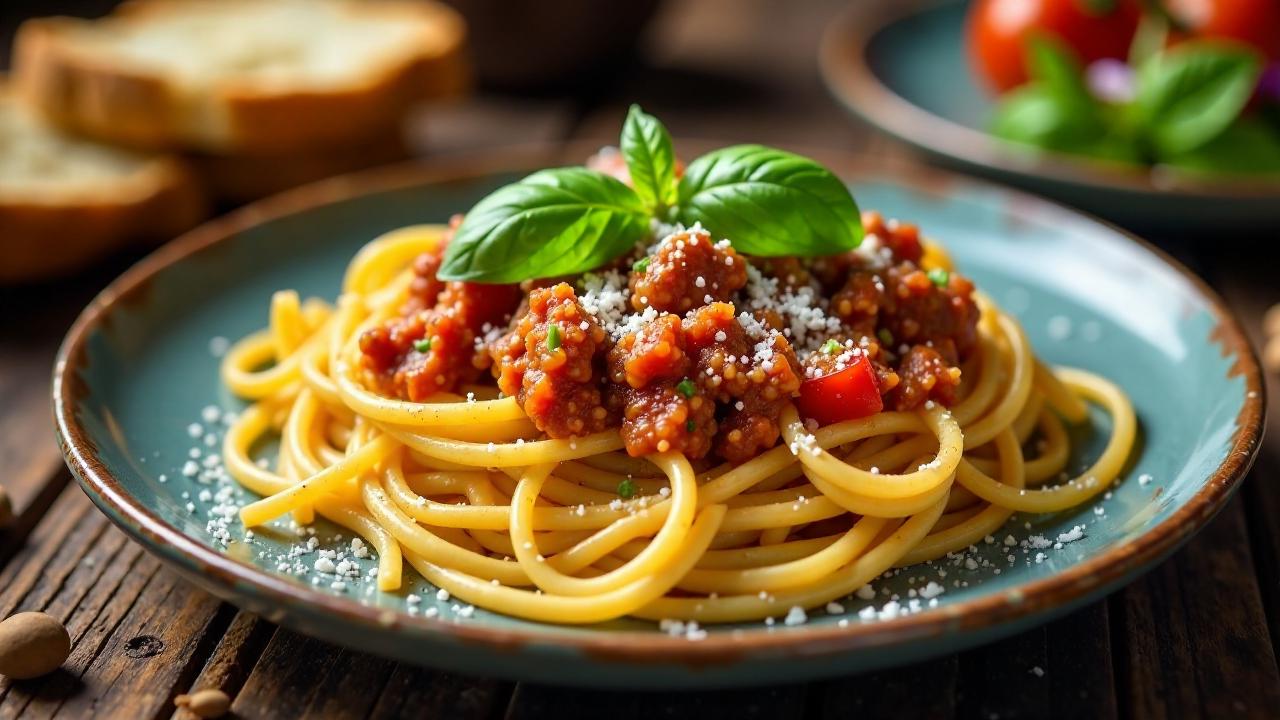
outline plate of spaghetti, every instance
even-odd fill
[[[55,367],[54,408],[66,459],[94,503],[142,544],[211,592],[298,630],[363,650],[442,668],[565,684],[626,687],[707,687],[808,678],[899,664],[988,641],[1054,617],[1116,588],[1170,553],[1214,514],[1249,469],[1263,419],[1260,372],[1240,329],[1208,288],[1171,260],[1121,232],[1046,202],[947,176],[871,168],[751,144],[715,149],[682,163],[662,123],[633,106],[616,148],[513,151],[452,166],[401,167],[325,182],[251,206],[162,247],[108,288],[73,325]]]

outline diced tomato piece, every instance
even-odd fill
[[[802,417],[815,419],[821,426],[869,416],[883,410],[883,402],[871,362],[865,356],[858,356],[844,369],[831,374],[806,380],[801,384],[798,408]]]

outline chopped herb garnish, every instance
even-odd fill
[[[691,433],[695,432],[697,428],[697,424],[693,420],[689,420],[686,424],[686,428],[687,432]]]
[[[636,494],[637,488],[635,483],[632,479],[628,478],[620,481],[617,487],[617,494],[624,499],[630,499]]]
[[[553,324],[548,326],[546,342],[548,349],[553,351],[557,349],[561,346],[561,335],[558,325]]]
[[[686,398],[693,398],[697,390],[695,383],[693,381],[686,377],[676,385],[676,390]]]
[[[414,342],[413,347],[417,352],[425,354],[430,352],[432,345],[431,338],[424,338]]]
[[[836,339],[828,339],[821,348],[822,352],[829,355],[835,354],[841,351],[843,347]]]
[[[882,328],[877,331],[877,336],[883,346],[892,346],[894,341],[892,333],[886,328]]]
[[[645,273],[651,261],[651,256],[647,256],[635,262],[632,266],[633,271],[640,273]]]
[[[935,268],[927,272],[928,277],[937,287],[946,287],[949,282],[949,275],[948,271],[942,268]]]

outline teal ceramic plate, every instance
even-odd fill
[[[1110,228],[1043,201],[946,176],[886,174],[823,158],[850,181],[862,206],[914,221],[950,248],[958,264],[994,298],[1022,319],[1041,357],[1105,374],[1130,392],[1142,423],[1142,446],[1124,480],[1106,500],[1055,516],[1015,519],[998,537],[962,558],[876,583],[884,594],[870,601],[849,597],[840,613],[815,612],[801,625],[755,623],[709,629],[704,638],[671,637],[649,623],[623,621],[588,627],[555,627],[457,607],[415,576],[404,592],[381,595],[359,580],[338,589],[288,570],[311,567],[317,555],[288,558],[297,536],[263,530],[248,538],[226,505],[250,498],[216,481],[202,484],[200,471],[221,433],[219,415],[241,406],[219,386],[216,355],[224,342],[265,325],[269,294],[282,287],[333,298],[350,256],[378,233],[411,223],[440,222],[532,168],[586,157],[587,147],[556,157],[544,152],[445,167],[392,169],[328,182],[256,204],[187,234],[138,264],[101,294],[71,328],[56,365],[53,399],[59,433],[68,463],[93,501],[135,539],[208,591],[301,632],[385,656],[461,671],[566,684],[637,688],[704,687],[807,679],[893,665],[968,647],[1044,622],[1127,582],[1175,549],[1218,510],[1251,464],[1261,435],[1263,401],[1258,365],[1238,326],[1204,285],[1160,254]],[[1006,547],[1004,536],[1054,538],[1083,525],[1083,539],[1054,548]],[[320,549],[345,543],[323,524],[316,535]],[[931,579],[945,591],[928,599],[917,592]],[[1085,442],[1083,455],[1100,449]]]
[[[1036,151],[1003,142],[985,132],[993,110],[992,99],[975,81],[965,52],[964,22],[967,3],[962,0],[874,0],[850,4],[846,12],[828,26],[820,54],[823,76],[831,92],[854,114],[945,165],[1034,191],[1143,231],[1183,235],[1212,230],[1214,239],[1220,239],[1224,230],[1260,235],[1280,228],[1280,178],[1229,178],[1195,181],[1145,169],[1104,164],[1063,154]]]

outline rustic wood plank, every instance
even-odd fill
[[[1,481],[20,521],[27,520],[27,531],[56,495],[57,487],[65,482],[66,476],[57,477],[62,466],[62,456],[51,431],[53,424],[50,402],[49,376],[53,366],[56,340],[45,338],[28,341],[15,334],[0,334],[0,406],[5,409],[0,415],[0,467],[5,468]]]
[[[43,678],[19,682],[0,678],[0,717],[55,717],[148,718],[168,713],[175,688],[188,683],[231,615],[219,618],[217,601],[179,579],[130,541],[93,507],[77,487],[68,487],[34,530],[31,541],[0,574],[0,617],[22,610],[43,610],[65,622],[73,641],[72,653],[60,671]]]
[[[7,528],[0,528],[0,567],[8,561],[70,478],[63,470],[63,460],[51,430],[53,423],[50,405],[50,377],[59,337],[73,316],[69,303],[57,300],[52,307],[45,292],[10,288],[0,292],[0,307],[23,309],[8,318],[0,329],[0,426],[0,468],[4,469],[0,482],[11,501],[15,516]]]
[[[522,682],[517,686],[506,715],[506,720],[522,720],[555,716],[564,720],[608,718],[612,720],[695,717],[701,720],[767,718],[771,720],[798,720],[804,716],[806,704],[806,686],[798,685],[691,693],[616,692],[555,687]]]
[[[277,630],[263,652],[257,664],[233,703],[233,712],[251,717],[270,709],[290,708],[296,713],[308,706],[320,689],[321,680],[338,660],[342,650],[322,642],[284,630]]]
[[[910,718],[915,717],[939,720],[956,717],[956,704],[959,676],[959,657],[953,654],[937,659],[907,666],[827,681],[815,686],[811,692],[814,696],[812,717],[824,720],[836,720],[853,717],[877,718],[896,717]]]
[[[1264,442],[1251,475],[1242,489],[1250,539],[1273,648],[1280,647],[1280,486],[1275,482],[1280,476],[1280,439],[1276,434],[1280,424],[1280,377],[1273,373],[1268,378],[1268,426],[1271,430]],[[1257,349],[1261,351],[1264,341],[1262,329],[1262,316],[1272,304],[1280,302],[1280,289],[1276,283],[1272,263],[1241,261],[1245,258],[1265,257],[1272,251],[1268,245],[1244,245],[1231,253],[1224,253],[1212,262],[1209,276],[1233,310]]]
[[[1016,717],[1033,708],[1052,708],[1055,715],[1065,717],[1114,718],[1118,713],[1111,661],[1110,636],[1106,604],[1100,601],[1062,619],[999,642],[963,653],[960,658],[961,673],[959,713],[960,717]]]
[[[236,696],[275,630],[275,626],[251,613],[238,611],[225,632],[221,636],[199,674],[188,688],[179,690],[187,693],[205,689],[220,689],[232,697]],[[173,720],[195,720],[196,716],[186,709],[175,709],[172,715]]]
[[[342,720],[355,720],[366,718],[372,711],[395,666],[393,661],[343,649],[338,651],[335,661],[324,675],[315,679],[320,691],[316,693],[300,715],[307,718]],[[327,646],[325,652],[332,652],[332,646]]]
[[[191,689],[220,688],[234,699],[233,710],[240,718],[269,717],[287,710],[289,717],[342,718],[391,718],[422,715],[464,719],[493,717],[505,707],[511,686],[493,679],[462,677],[407,665],[352,651],[282,629],[246,613],[239,613],[197,679],[191,683]],[[174,720],[194,717],[181,709],[173,714]]]
[[[1238,497],[1190,544],[1162,566],[1122,591],[1113,603],[1112,612],[1118,614],[1126,647],[1117,649],[1122,708],[1136,717],[1270,717],[1280,705],[1280,675],[1269,639],[1246,533],[1242,503]]]
[[[370,720],[389,720],[406,717],[448,717],[454,720],[482,720],[499,717],[512,694],[512,685],[496,679],[461,676],[399,663],[392,672],[370,716]]]
[[[160,568],[149,579],[127,613],[112,629],[109,636],[80,679],[88,692],[77,693],[66,701],[54,715],[67,718],[96,717],[138,718],[167,716],[172,712],[172,700],[196,673],[234,613],[213,597],[194,588],[172,572]]]
[[[389,718],[410,716],[464,718],[487,718],[504,708],[511,688],[503,682],[481,678],[467,678],[402,664],[342,648],[281,629],[271,637],[244,686],[234,698],[233,709],[237,715],[248,718],[268,716],[285,708],[290,716],[306,718]]]
[[[137,255],[124,253],[105,260],[74,281],[60,281],[24,286],[0,287],[0,307],[11,309],[0,323],[0,470],[0,481],[11,500],[17,517],[7,529],[0,529],[0,567],[6,565],[69,480],[54,436],[50,400],[51,376],[56,352],[65,331],[92,297],[131,262]]]

